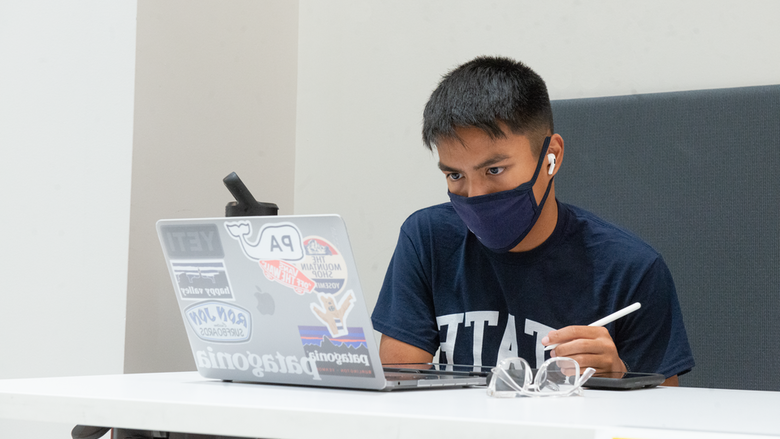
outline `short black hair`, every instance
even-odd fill
[[[481,129],[493,138],[501,138],[506,136],[502,128],[503,124],[515,134],[528,136],[532,143],[532,148],[537,155],[541,150],[543,138],[549,133],[553,133],[553,116],[545,81],[525,64],[505,57],[494,57],[482,56],[466,63],[446,74],[432,94],[424,109],[422,135],[425,146],[431,150],[441,139],[458,138],[455,129],[461,127],[475,127]]]

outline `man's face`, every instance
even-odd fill
[[[439,157],[439,167],[446,177],[449,191],[457,195],[468,197],[483,195],[513,189],[522,184],[531,180],[539,159],[532,153],[530,141],[526,136],[514,134],[505,129],[506,137],[493,139],[478,127],[456,128],[457,135],[461,138],[445,139],[436,144]],[[534,189],[534,194],[537,200],[541,199],[549,179],[543,166]],[[541,189],[541,193],[537,193],[537,186]]]

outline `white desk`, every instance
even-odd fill
[[[0,380],[0,418],[129,428],[149,430],[280,438],[398,438],[402,437],[443,438],[556,438],[692,438],[745,437],[749,435],[780,435],[780,392],[765,392],[680,388],[662,388],[624,392],[586,390],[584,397],[495,399],[487,396],[483,388],[400,392],[379,392],[228,383],[203,379],[195,372],[178,373]]]

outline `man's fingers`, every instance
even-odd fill
[[[596,369],[597,372],[608,372],[615,371],[613,363],[607,360],[605,356],[586,354],[581,355],[575,355],[567,357],[576,361],[580,366],[580,373],[584,372],[585,368],[590,367]]]
[[[587,339],[581,338],[558,345],[553,351],[555,353],[550,356],[559,357],[572,357],[576,355],[599,355],[609,348],[609,346],[599,339]]]
[[[613,341],[605,327],[570,326],[549,333],[547,338],[548,344],[559,343],[551,353],[551,357],[568,357],[577,361],[581,368],[592,367],[598,371],[619,371],[624,369]]]
[[[602,327],[578,326],[568,326],[561,329],[549,332],[547,336],[542,340],[542,344],[546,346],[552,344],[558,344],[567,342],[578,339],[594,339],[605,336],[603,335],[608,333],[607,329]],[[544,342],[546,338],[547,343]]]

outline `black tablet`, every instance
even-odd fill
[[[665,381],[665,376],[661,374],[653,373],[625,372],[604,372],[595,374],[585,382],[584,387],[591,389],[612,390],[627,390],[643,388],[656,387]]]
[[[492,367],[488,366],[480,366],[434,363],[403,363],[391,364],[385,363],[383,366],[383,371],[391,373],[401,372],[405,373],[412,372],[420,374],[443,375],[481,377],[489,377]]]

